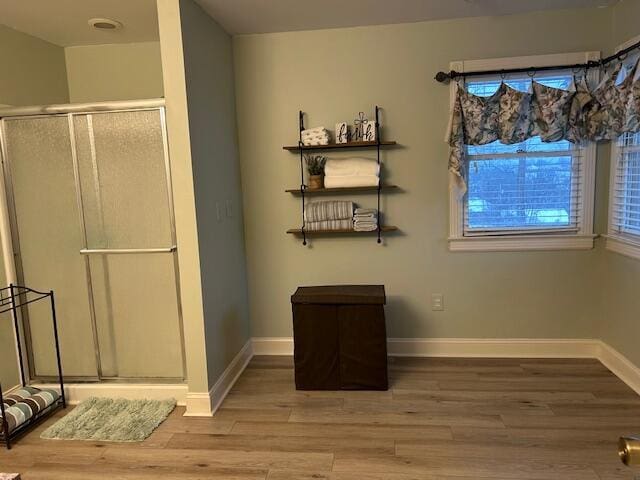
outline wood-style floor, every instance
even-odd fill
[[[24,480],[158,479],[295,480],[376,480],[487,479],[593,480],[633,479],[633,471],[623,466],[617,457],[617,438],[623,434],[640,433],[640,398],[596,360],[489,359],[442,359],[390,358],[391,390],[387,392],[297,392],[294,387],[291,357],[255,357],[214,418],[186,418],[179,407],[146,442],[135,444],[108,444],[92,442],[45,441],[38,435],[51,421],[18,441],[12,451],[0,451],[0,471],[21,471]]]

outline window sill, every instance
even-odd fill
[[[485,251],[489,252],[512,251],[538,251],[561,250],[587,250],[593,248],[595,235],[557,235],[523,235],[449,238],[449,250],[453,252],[480,252]]]
[[[640,238],[637,242],[627,237],[616,235],[606,235],[606,248],[611,251],[630,257],[637,259],[640,259]]]

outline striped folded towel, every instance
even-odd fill
[[[305,206],[304,217],[305,222],[313,222],[329,220],[343,220],[345,219],[352,220],[354,207],[353,202],[347,201],[321,201],[309,203]]]
[[[354,226],[352,219],[343,219],[341,220],[330,220],[311,222],[307,222],[304,227],[306,231],[321,231],[344,230],[353,230]]]

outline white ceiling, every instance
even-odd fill
[[[615,4],[619,0],[195,0],[231,34],[245,34],[317,29],[414,22],[429,20],[481,16],[505,15],[543,10],[607,6]]]
[[[0,0],[0,23],[12,28],[62,46],[69,46],[114,43],[126,43],[158,40],[157,12],[155,0]],[[108,18],[120,21],[123,25],[122,29],[114,31],[100,31],[88,26],[88,20],[95,17]]]
[[[541,10],[606,6],[614,4],[619,0],[195,0],[231,34],[245,34],[412,22],[428,20],[480,16],[506,15]],[[158,40],[157,12],[155,0],[0,0],[0,23],[58,45],[65,46],[152,41]],[[87,20],[96,17],[105,17],[120,21],[124,26],[120,31],[98,31],[89,26]]]

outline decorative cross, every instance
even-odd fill
[[[364,129],[364,124],[367,120],[363,111],[358,113],[359,118],[354,120],[354,141],[361,141],[363,137]]]

